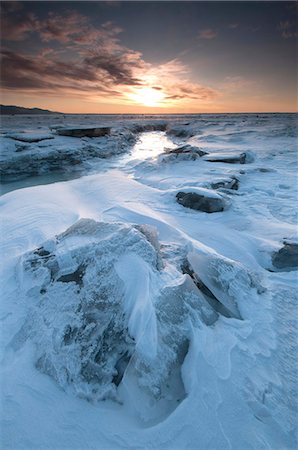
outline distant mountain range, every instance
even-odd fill
[[[24,114],[28,115],[53,114],[63,114],[58,112],[37,108],[27,108],[18,106],[4,105],[0,105],[0,111],[1,115],[11,115]]]

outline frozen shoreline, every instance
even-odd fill
[[[155,123],[166,123],[166,132],[149,130],[139,125],[152,125],[152,117],[126,120],[107,118],[102,125],[112,124],[118,131],[126,129],[124,150],[133,152],[96,161],[92,158],[85,161],[91,174],[76,180],[17,190],[1,196],[2,223],[1,244],[3,261],[1,279],[4,294],[1,305],[3,364],[3,417],[6,422],[2,439],[4,448],[60,448],[66,446],[74,448],[177,448],[295,448],[297,394],[295,348],[297,333],[295,310],[297,279],[296,270],[272,272],[272,255],[283,246],[283,241],[296,242],[297,162],[294,115],[225,115],[205,115],[200,117],[156,118]],[[76,284],[63,277],[76,271],[89,238],[101,256],[101,271],[113,267],[99,285],[118,286],[125,299],[125,316],[128,320],[128,334],[138,342],[139,337],[134,306],[143,305],[145,316],[151,316],[150,329],[146,328],[134,357],[115,391],[118,403],[110,400],[90,403],[75,396],[80,380],[62,383],[60,376],[49,377],[35,368],[39,356],[44,354],[62,370],[66,363],[70,374],[75,370],[60,348],[59,334],[75,310],[68,299],[81,299],[74,289]],[[124,224],[118,230],[145,224],[155,228],[157,235],[147,242],[143,235],[132,230],[136,247],[115,232],[113,253],[108,252],[103,235],[70,236],[64,245],[45,248],[56,257],[59,270],[52,280],[47,277],[47,265],[36,279],[22,268],[29,255],[83,218],[103,222],[106,230],[116,222]],[[174,149],[185,143],[211,154],[251,154],[251,160],[245,164],[206,160],[203,156],[193,160],[184,154],[167,157],[162,150],[172,142]],[[176,201],[177,192],[190,192],[224,198],[229,206],[221,212],[208,213],[184,207]],[[48,117],[20,120],[14,116],[2,124],[4,133],[21,132],[30,122],[33,133],[46,132]],[[41,151],[46,152],[55,144],[82,147],[82,141],[60,136],[51,139]],[[208,290],[200,291],[189,274],[181,269],[181,262],[187,258],[195,275]],[[8,144],[2,157],[9,162],[17,142],[3,137]],[[171,354],[170,348],[181,345],[186,339],[189,345],[183,357]],[[92,291],[92,274],[87,271],[82,284]],[[202,316],[204,297],[209,290],[215,299],[205,303],[207,317]],[[85,125],[87,119],[70,117],[64,122]],[[160,252],[161,266],[157,269],[152,262],[155,251]],[[231,312],[225,315],[215,309],[216,300]],[[41,331],[42,318],[48,318],[52,325]],[[57,320],[53,311],[61,307],[60,300],[66,303]],[[159,382],[162,396],[149,393]],[[148,358],[148,371],[142,372],[142,358]],[[187,300],[189,289],[201,302]],[[177,310],[184,301],[190,314]],[[154,332],[157,337],[157,355],[154,361]],[[207,319],[209,309],[216,312],[217,318]],[[167,387],[167,366],[173,374]],[[237,190],[230,187],[236,178],[239,184]],[[155,369],[150,377],[151,357]],[[169,345],[168,336],[178,337]],[[46,289],[48,293],[41,296],[40,289]],[[119,262],[109,259],[112,253]],[[42,372],[51,373],[43,366]]]

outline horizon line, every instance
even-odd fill
[[[29,110],[33,110],[35,109],[39,110],[44,111],[43,115],[61,114],[64,115],[105,115],[109,116],[118,115],[129,115],[133,116],[146,115],[182,115],[215,114],[297,114],[298,111],[243,111],[237,112],[233,111],[209,112],[173,112],[169,113],[163,112],[137,112],[131,113],[115,112],[111,113],[97,112],[99,113],[91,112],[71,112],[53,111],[45,109],[38,107],[29,107],[17,105],[0,104],[0,107],[4,106],[5,107],[21,108]],[[8,115],[28,115],[25,113],[2,113],[1,111],[1,116]]]

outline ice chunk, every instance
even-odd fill
[[[166,269],[162,263],[156,231],[147,225],[134,225],[98,222],[88,219],[81,219],[67,230],[24,256],[23,263],[24,271],[21,278],[21,287],[29,307],[28,319],[19,336],[31,337],[37,346],[36,365],[41,371],[50,375],[64,388],[71,386],[76,394],[88,399],[116,398],[119,386],[128,366],[131,379],[136,378],[140,389],[144,389],[158,402],[161,394],[176,406],[171,386],[170,374],[175,372],[179,381],[180,369],[187,351],[190,337],[189,321],[196,327],[199,323],[213,324],[217,317],[189,277],[173,269]],[[183,390],[180,386],[178,398],[183,399]]]
[[[250,298],[252,289],[262,291],[257,281],[240,263],[215,255],[205,255],[194,252],[190,252],[187,258],[195,274],[197,274],[198,278],[213,296],[230,312],[231,316],[240,319],[242,318],[242,309],[245,310],[245,302]]]
[[[149,279],[157,270],[157,252],[144,235],[132,225],[101,223],[86,219],[81,220],[51,241],[26,256],[24,262],[25,276],[23,285],[28,299],[33,301],[34,307],[30,314],[30,319],[34,318],[32,326],[27,326],[28,333],[33,335],[37,346],[37,367],[42,371],[54,377],[63,388],[70,384],[78,395],[94,399],[115,395],[116,385],[113,380],[119,380],[123,375],[123,368],[130,358],[141,333],[145,334],[145,342],[154,349],[154,344],[149,344],[156,334],[153,309],[150,305],[152,291],[145,301],[142,291],[145,282],[149,287]],[[148,329],[144,328],[149,318],[151,325]],[[146,353],[147,349],[143,344],[142,350]]]

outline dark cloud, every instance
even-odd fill
[[[79,14],[75,12],[70,12],[63,16],[50,12],[46,20],[40,21],[37,20],[35,23],[35,30],[38,31],[42,41],[44,42],[57,41],[61,43],[66,43],[76,39],[76,38],[81,36],[83,32],[87,32],[90,30],[86,30],[87,26],[87,22],[86,18]]]
[[[90,71],[91,68],[106,72],[110,77],[113,83],[117,84],[128,85],[140,85],[141,81],[133,76],[132,70],[121,56],[111,59],[110,55],[101,54],[95,56],[86,58],[84,62]]]
[[[55,41],[61,44],[75,43],[88,45],[98,43],[108,38],[113,39],[123,30],[111,22],[107,22],[96,28],[88,23],[88,18],[75,11],[68,10],[62,15],[53,12],[49,12],[47,17],[41,21],[34,13],[16,14],[10,9],[5,8],[1,16],[1,35],[3,40],[8,41],[18,41],[26,39],[33,33],[38,33],[39,37],[42,42],[47,42]]]
[[[21,41],[25,39],[28,35],[30,33],[34,32],[36,28],[36,22],[37,20],[34,14],[26,14],[24,18],[22,15],[9,14],[12,11],[4,11],[1,15],[1,39],[8,41]]]
[[[1,70],[1,81],[3,89],[18,90],[29,90],[53,92],[57,93],[58,89],[67,90],[77,90],[88,92],[97,92],[102,94],[111,93],[113,86],[105,77],[103,73],[98,73],[84,63],[78,64],[50,59],[45,56],[40,56],[33,58],[14,52],[7,50],[2,50],[1,55],[2,59]]]

